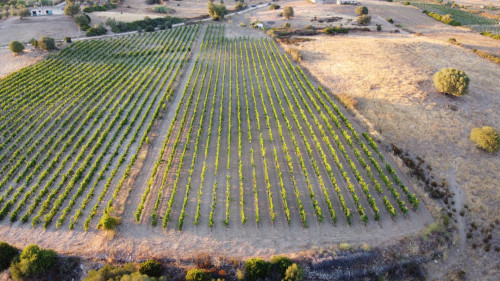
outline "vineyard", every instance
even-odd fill
[[[186,230],[201,227],[209,229],[235,226],[252,227],[263,225],[297,225],[307,228],[318,223],[332,225],[365,225],[382,221],[406,220],[419,210],[419,201],[373,139],[350,122],[331,94],[313,83],[302,69],[291,61],[275,42],[266,38],[226,38],[224,25],[193,25],[167,31],[130,35],[109,39],[78,42],[41,62],[0,80],[0,218],[3,224],[14,223],[36,226],[89,230],[99,226],[99,218],[111,212],[121,196],[127,198],[123,220],[162,229]],[[153,165],[137,168],[141,154],[151,142],[154,137],[159,150],[146,153]],[[134,168],[140,169],[146,179],[138,181],[132,176]]]
[[[199,31],[198,25],[170,31],[120,37],[113,39],[77,42],[55,55],[51,55],[42,62],[12,74],[0,81],[0,132],[1,136],[0,153],[0,218],[4,221],[30,223],[34,226],[41,225],[46,228],[52,225],[59,227],[66,222],[70,230],[80,223],[86,230],[102,210],[119,192],[140,149],[148,140],[148,135],[161,111],[169,107],[175,84],[182,69],[189,57],[191,46]]]
[[[332,96],[319,87],[315,87],[301,68],[295,65],[271,39],[225,38],[224,26],[209,25],[205,31],[200,49],[185,85],[179,92],[181,99],[167,133],[163,138],[162,148],[139,196],[134,213],[134,221],[158,227],[180,230],[206,226],[213,228],[217,226],[275,224],[283,221],[285,225],[300,224],[305,228],[317,222],[335,225],[339,221],[351,225],[378,221],[385,217],[390,220],[404,219],[419,207],[419,201],[404,183],[372,138],[366,133],[358,132],[339,108]]]

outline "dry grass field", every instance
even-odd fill
[[[84,33],[80,31],[77,25],[70,16],[51,16],[49,17],[30,17],[21,20],[19,17],[11,17],[0,21],[0,46],[7,46],[11,41],[15,40],[26,43],[33,38],[38,39],[42,36],[49,36],[59,40],[63,39],[65,36],[76,37],[84,35]]]

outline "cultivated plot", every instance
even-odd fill
[[[103,208],[112,205],[112,200],[120,190],[126,177],[149,133],[160,112],[168,108],[174,85],[183,66],[189,57],[191,45],[199,30],[199,25],[162,32],[127,36],[111,39],[78,42],[41,62],[6,77],[0,81],[0,132],[1,136],[0,153],[0,219],[30,223],[34,226],[42,225],[46,228],[52,225],[59,227],[65,224],[72,230],[77,224],[87,229],[92,221]]]
[[[299,224],[305,227],[315,221],[334,225],[339,221],[348,224],[364,224],[386,217],[394,220],[405,219],[406,215],[419,207],[419,201],[404,183],[368,134],[357,131],[338,107],[332,97],[320,87],[314,87],[300,67],[294,65],[273,41],[266,39],[228,38],[224,36],[224,26],[209,25],[205,33],[199,52],[186,84],[180,92],[181,98],[148,181],[134,185],[144,191],[140,200],[132,200],[136,205],[135,221],[178,230],[239,224],[250,228],[261,225],[284,225]]]

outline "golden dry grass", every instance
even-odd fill
[[[317,79],[334,93],[342,92],[358,101],[357,109],[380,135],[386,145],[394,143],[413,154],[423,157],[433,168],[433,173],[437,179],[455,179],[459,188],[465,190],[470,213],[465,214],[468,222],[474,221],[480,225],[487,225],[494,222],[500,210],[500,194],[497,189],[500,182],[500,153],[489,154],[476,148],[469,138],[470,129],[482,125],[498,126],[500,118],[500,66],[483,59],[470,51],[444,42],[423,37],[387,36],[380,38],[350,35],[349,37],[315,37],[316,41],[304,42],[298,48],[303,55],[303,64]],[[458,98],[451,98],[440,94],[433,88],[432,77],[434,73],[444,67],[454,67],[464,70],[471,79],[469,95]],[[495,269],[495,263],[491,261],[495,254],[491,251],[487,253],[482,250],[473,250],[468,246],[467,255],[461,255],[459,261],[467,271],[481,275]],[[483,264],[481,270],[473,264]],[[474,257],[474,262],[470,262],[470,257]]]

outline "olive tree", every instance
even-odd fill
[[[210,1],[208,4],[208,12],[211,18],[215,20],[219,20],[224,18],[224,17],[227,13],[227,9],[225,5],[223,3],[217,4],[212,2],[214,1]]]
[[[80,7],[79,5],[75,3],[69,2],[64,9],[64,14],[68,16],[72,16],[77,15],[80,11]]]
[[[292,7],[288,6],[284,8],[283,12],[283,16],[288,19],[292,18],[294,15],[294,11]]]
[[[30,14],[29,10],[24,7],[22,7],[18,9],[18,14],[21,20],[22,19],[23,19],[30,16]]]
[[[12,52],[17,54],[21,53],[24,49],[24,45],[21,42],[17,41],[13,41],[9,43],[9,48]]]

